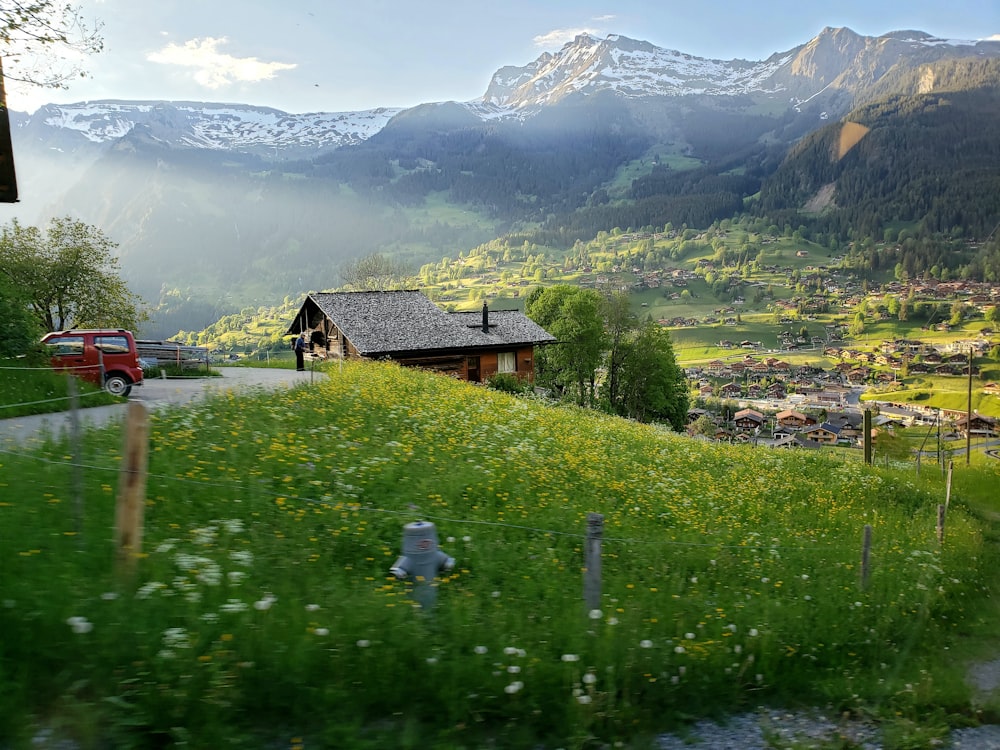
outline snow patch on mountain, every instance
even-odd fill
[[[26,120],[21,127],[39,123],[55,128],[77,132],[92,143],[107,143],[124,137],[138,125],[147,125],[152,136],[165,143],[223,150],[242,149],[315,149],[334,148],[363,141],[380,131],[401,108],[380,108],[356,112],[291,114],[270,108],[234,105],[186,102],[139,102],[96,101],[62,105],[46,105]]]
[[[581,34],[555,54],[546,54],[522,68],[506,67],[497,72],[484,96],[469,105],[495,110],[506,109],[510,114],[520,109],[551,104],[572,93],[611,90],[624,97],[679,96],[695,95],[732,96],[755,92],[771,92],[766,82],[793,58],[793,52],[773,56],[768,60],[757,62],[738,60],[726,61],[702,58],[616,35],[601,39]]]

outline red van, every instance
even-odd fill
[[[135,341],[131,331],[120,330],[72,330],[48,333],[42,339],[50,354],[52,367],[69,372],[88,381],[101,385],[110,393],[117,396],[128,396],[133,385],[141,385],[143,381],[143,371],[140,365]]]

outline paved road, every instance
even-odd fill
[[[235,368],[220,368],[222,377],[147,380],[142,386],[133,388],[129,400],[142,402],[151,410],[171,405],[185,404],[210,394],[251,387],[275,388],[310,382],[326,376],[319,373],[297,372],[293,369]],[[59,433],[69,427],[69,412],[48,413],[0,420],[0,446],[8,447],[12,444],[26,444],[40,439],[45,435]],[[80,410],[81,424],[98,426],[123,419],[128,405],[123,403]]]

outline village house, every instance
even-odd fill
[[[734,423],[737,429],[742,432],[752,432],[761,428],[765,422],[765,418],[763,414],[752,409],[743,409],[735,413],[734,418]]]
[[[817,421],[816,419],[804,413],[789,409],[777,413],[776,418],[777,424],[784,429],[793,430],[799,430],[806,427],[816,425]]]
[[[421,367],[472,382],[481,382],[498,373],[508,373],[524,380],[534,380],[534,347],[555,343],[556,339],[519,311],[490,311],[485,303],[481,312],[449,313],[439,308],[418,290],[394,291],[315,293],[308,295],[284,335],[306,334],[310,357],[321,359],[388,359],[406,366]]]
[[[955,428],[958,433],[964,437],[995,437],[1000,435],[1000,419],[995,418],[973,412],[969,421],[968,415],[964,415],[955,421]],[[971,428],[967,427],[971,424]]]
[[[841,429],[828,423],[824,423],[821,425],[809,427],[802,431],[801,435],[803,439],[816,443],[827,445],[835,445],[840,438]]]
[[[719,390],[719,395],[724,398],[739,398],[742,394],[742,388],[740,384],[735,382],[724,384]]]

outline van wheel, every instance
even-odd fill
[[[127,397],[131,391],[131,383],[127,377],[117,374],[112,374],[107,377],[105,381],[105,388],[108,393],[115,396]]]

